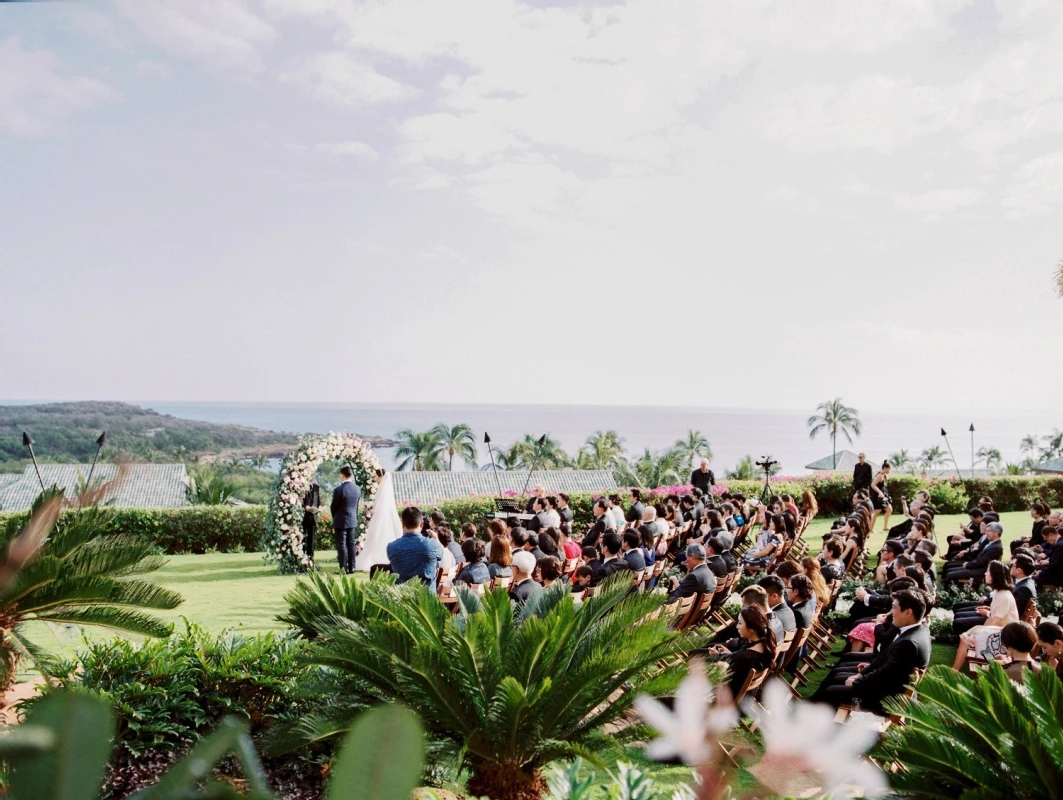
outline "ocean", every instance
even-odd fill
[[[481,443],[486,430],[497,446],[505,446],[529,433],[536,438],[546,432],[572,453],[596,430],[617,430],[629,455],[669,447],[689,429],[701,431],[712,445],[714,470],[720,476],[747,454],[757,459],[768,454],[781,463],[781,475],[806,474],[805,465],[831,454],[830,439],[822,434],[810,441],[806,424],[810,412],[669,407],[409,404],[277,404],[137,401],[139,405],[179,417],[219,423],[232,423],[285,432],[320,433],[335,431],[391,437],[402,428],[425,430],[441,422],[471,425]],[[1020,461],[1019,442],[1027,434],[1044,435],[1061,424],[1049,414],[1025,414],[990,416],[973,420],[945,415],[898,415],[861,413],[862,434],[852,446],[841,438],[837,449],[864,450],[874,465],[902,447],[915,457],[927,446],[944,446],[939,429],[945,427],[961,470],[971,466],[970,424],[975,424],[975,447],[997,447],[1007,461]],[[385,467],[395,467],[392,449],[379,449],[378,456]],[[479,444],[481,465],[488,459],[484,444]]]

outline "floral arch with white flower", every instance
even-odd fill
[[[277,563],[280,574],[306,572],[311,565],[311,561],[304,553],[302,525],[303,511],[302,499],[312,483],[320,465],[327,461],[340,461],[352,467],[355,481],[362,489],[362,514],[357,533],[358,542],[364,536],[368,520],[371,515],[379,480],[377,474],[380,465],[369,444],[352,434],[331,432],[326,435],[308,435],[300,438],[298,447],[284,458],[268,511],[265,540],[266,559]],[[329,500],[322,495],[321,502],[327,507]]]

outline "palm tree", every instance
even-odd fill
[[[500,448],[495,451],[495,458],[498,468],[505,470],[518,470],[530,465],[531,456],[521,441],[512,443],[508,448]]]
[[[680,484],[683,480],[684,463],[687,455],[676,447],[654,453],[649,448],[645,448],[643,455],[634,463],[634,473],[641,487],[651,489],[659,486]]]
[[[890,771],[891,788],[901,796],[915,798],[984,797],[1056,800],[1063,795],[1059,778],[1063,770],[1063,686],[1053,669],[1023,670],[1023,686],[1012,681],[1000,665],[992,661],[975,679],[944,666],[932,667],[918,685],[918,698],[915,702],[891,701],[888,709],[903,716],[905,724],[890,726],[875,756],[887,762],[898,762],[903,768]]]
[[[693,469],[696,462],[703,458],[711,461],[713,457],[711,445],[701,432],[688,429],[686,437],[676,441],[674,446]]]
[[[431,432],[438,438],[443,449],[448,454],[447,471],[453,471],[453,461],[456,454],[469,468],[476,469],[477,452],[475,436],[471,428],[465,424],[460,424],[453,427],[440,423],[433,428]]]
[[[540,468],[549,469],[562,469],[571,465],[571,461],[568,455],[557,441],[546,434],[540,451],[538,439],[529,434],[525,434],[523,438],[517,444],[523,454],[524,466],[530,467],[539,452],[537,463]]]
[[[1061,261],[1054,271],[1054,279],[1056,284],[1057,292],[1060,297],[1063,297],[1063,261]]]
[[[1041,461],[1048,461],[1059,457],[1063,457],[1063,433],[1058,429],[1054,429],[1053,433],[1042,437],[1043,444],[1039,451],[1039,456]]]
[[[230,482],[223,479],[213,467],[203,466],[190,473],[186,494],[189,502],[195,505],[224,505],[235,495],[237,487]]]
[[[269,465],[269,458],[264,454],[260,453],[252,456],[248,459],[249,464],[254,468],[258,470],[265,470]]]
[[[925,449],[920,455],[918,459],[919,466],[925,471],[931,470],[947,461],[943,450],[938,446],[933,446]]]
[[[914,465],[914,461],[907,449],[902,448],[901,450],[889,455],[887,459],[891,466],[902,472],[910,471]]]
[[[809,417],[808,422],[810,439],[814,439],[819,432],[824,431],[829,432],[832,442],[832,465],[835,469],[837,465],[836,444],[838,432],[842,433],[851,445],[853,441],[852,435],[861,435],[861,424],[856,410],[843,404],[840,397],[817,405],[817,409],[820,413]]]
[[[590,435],[579,452],[579,463],[581,469],[616,469],[624,460],[623,441],[615,430],[603,431],[599,430]]]
[[[999,469],[1002,462],[1002,455],[1000,450],[995,448],[980,447],[976,453],[976,463],[984,461],[987,469],[992,470]]]
[[[730,480],[753,480],[757,478],[755,464],[752,456],[747,454],[738,462],[734,470],[726,471],[726,477]]]
[[[1034,457],[1038,449],[1038,440],[1036,436],[1032,434],[1029,434],[1022,439],[1020,443],[1020,453],[1026,455],[1031,458]]]
[[[1004,472],[1008,475],[1024,475],[1028,470],[1028,466],[1025,461],[1018,464],[1010,463],[1005,464]]]
[[[111,531],[111,511],[87,504],[78,514],[58,515],[63,505],[62,492],[54,487],[36,498],[27,521],[21,516],[9,519],[3,527],[0,551],[6,553],[0,579],[0,687],[7,689],[14,680],[16,666],[23,657],[40,664],[41,651],[26,635],[26,622],[98,626],[148,636],[167,637],[173,626],[141,609],[173,610],[183,601],[180,594],[139,577],[158,569],[165,560],[155,553],[155,543],[147,537]]]
[[[398,471],[442,471],[443,465],[442,457],[443,449],[443,444],[434,430],[425,432],[415,432],[407,428],[396,432],[396,457],[402,459],[397,466]]]
[[[628,715],[637,694],[663,695],[673,692],[686,672],[684,655],[708,637],[703,633],[669,631],[668,614],[657,614],[666,598],[648,593],[630,594],[627,578],[606,582],[596,595],[575,608],[567,586],[560,583],[515,609],[503,588],[479,597],[461,589],[456,616],[440,603],[433,592],[418,581],[396,586],[381,581],[347,582],[344,593],[352,596],[341,604],[307,601],[309,590],[335,598],[332,576],[311,575],[312,589],[288,594],[292,615],[303,626],[310,620],[317,633],[306,657],[346,688],[344,708],[321,707],[310,712],[285,733],[278,734],[269,749],[276,753],[336,738],[349,728],[360,706],[401,702],[418,714],[439,757],[470,773],[466,793],[501,800],[536,800],[547,790],[541,771],[553,761],[581,756],[597,760],[594,754],[618,741],[606,728]]]

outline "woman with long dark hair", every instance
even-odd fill
[[[990,590],[991,605],[976,607],[972,613],[976,624],[967,628],[970,621],[965,615],[959,615],[953,620],[954,629],[961,633],[959,645],[953,667],[958,671],[962,669],[966,661],[968,648],[973,648],[980,654],[988,639],[1008,624],[1019,620],[1019,614],[1013,593],[1014,583],[1006,566],[1001,561],[990,561],[985,576],[986,587]]]
[[[888,461],[884,461],[880,470],[873,479],[870,491],[870,495],[874,511],[869,528],[873,532],[875,523],[881,513],[884,517],[884,532],[889,530],[889,521],[892,510],[891,500],[888,493],[888,482],[891,466]]]
[[[748,642],[747,646],[737,651],[727,659],[730,667],[730,676],[728,682],[732,698],[737,698],[750,672],[769,668],[774,661],[777,650],[777,642],[765,612],[756,605],[749,605],[742,608],[737,621],[738,636]]]

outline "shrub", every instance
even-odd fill
[[[959,641],[958,635],[954,632],[952,619],[940,617],[932,617],[929,622],[929,629],[933,640],[939,643],[947,645],[957,645]]]
[[[962,586],[953,584],[948,588],[943,588],[938,591],[935,602],[935,607],[944,610],[951,610],[957,602],[978,600],[984,597],[986,592],[982,588],[978,588],[967,586]]]
[[[1059,616],[1063,611],[1063,591],[1045,588],[1039,591],[1036,600],[1038,609],[1043,617]]]
[[[931,503],[940,513],[953,514],[964,512],[968,507],[967,489],[961,484],[957,485],[951,482],[934,480],[928,487]]]

